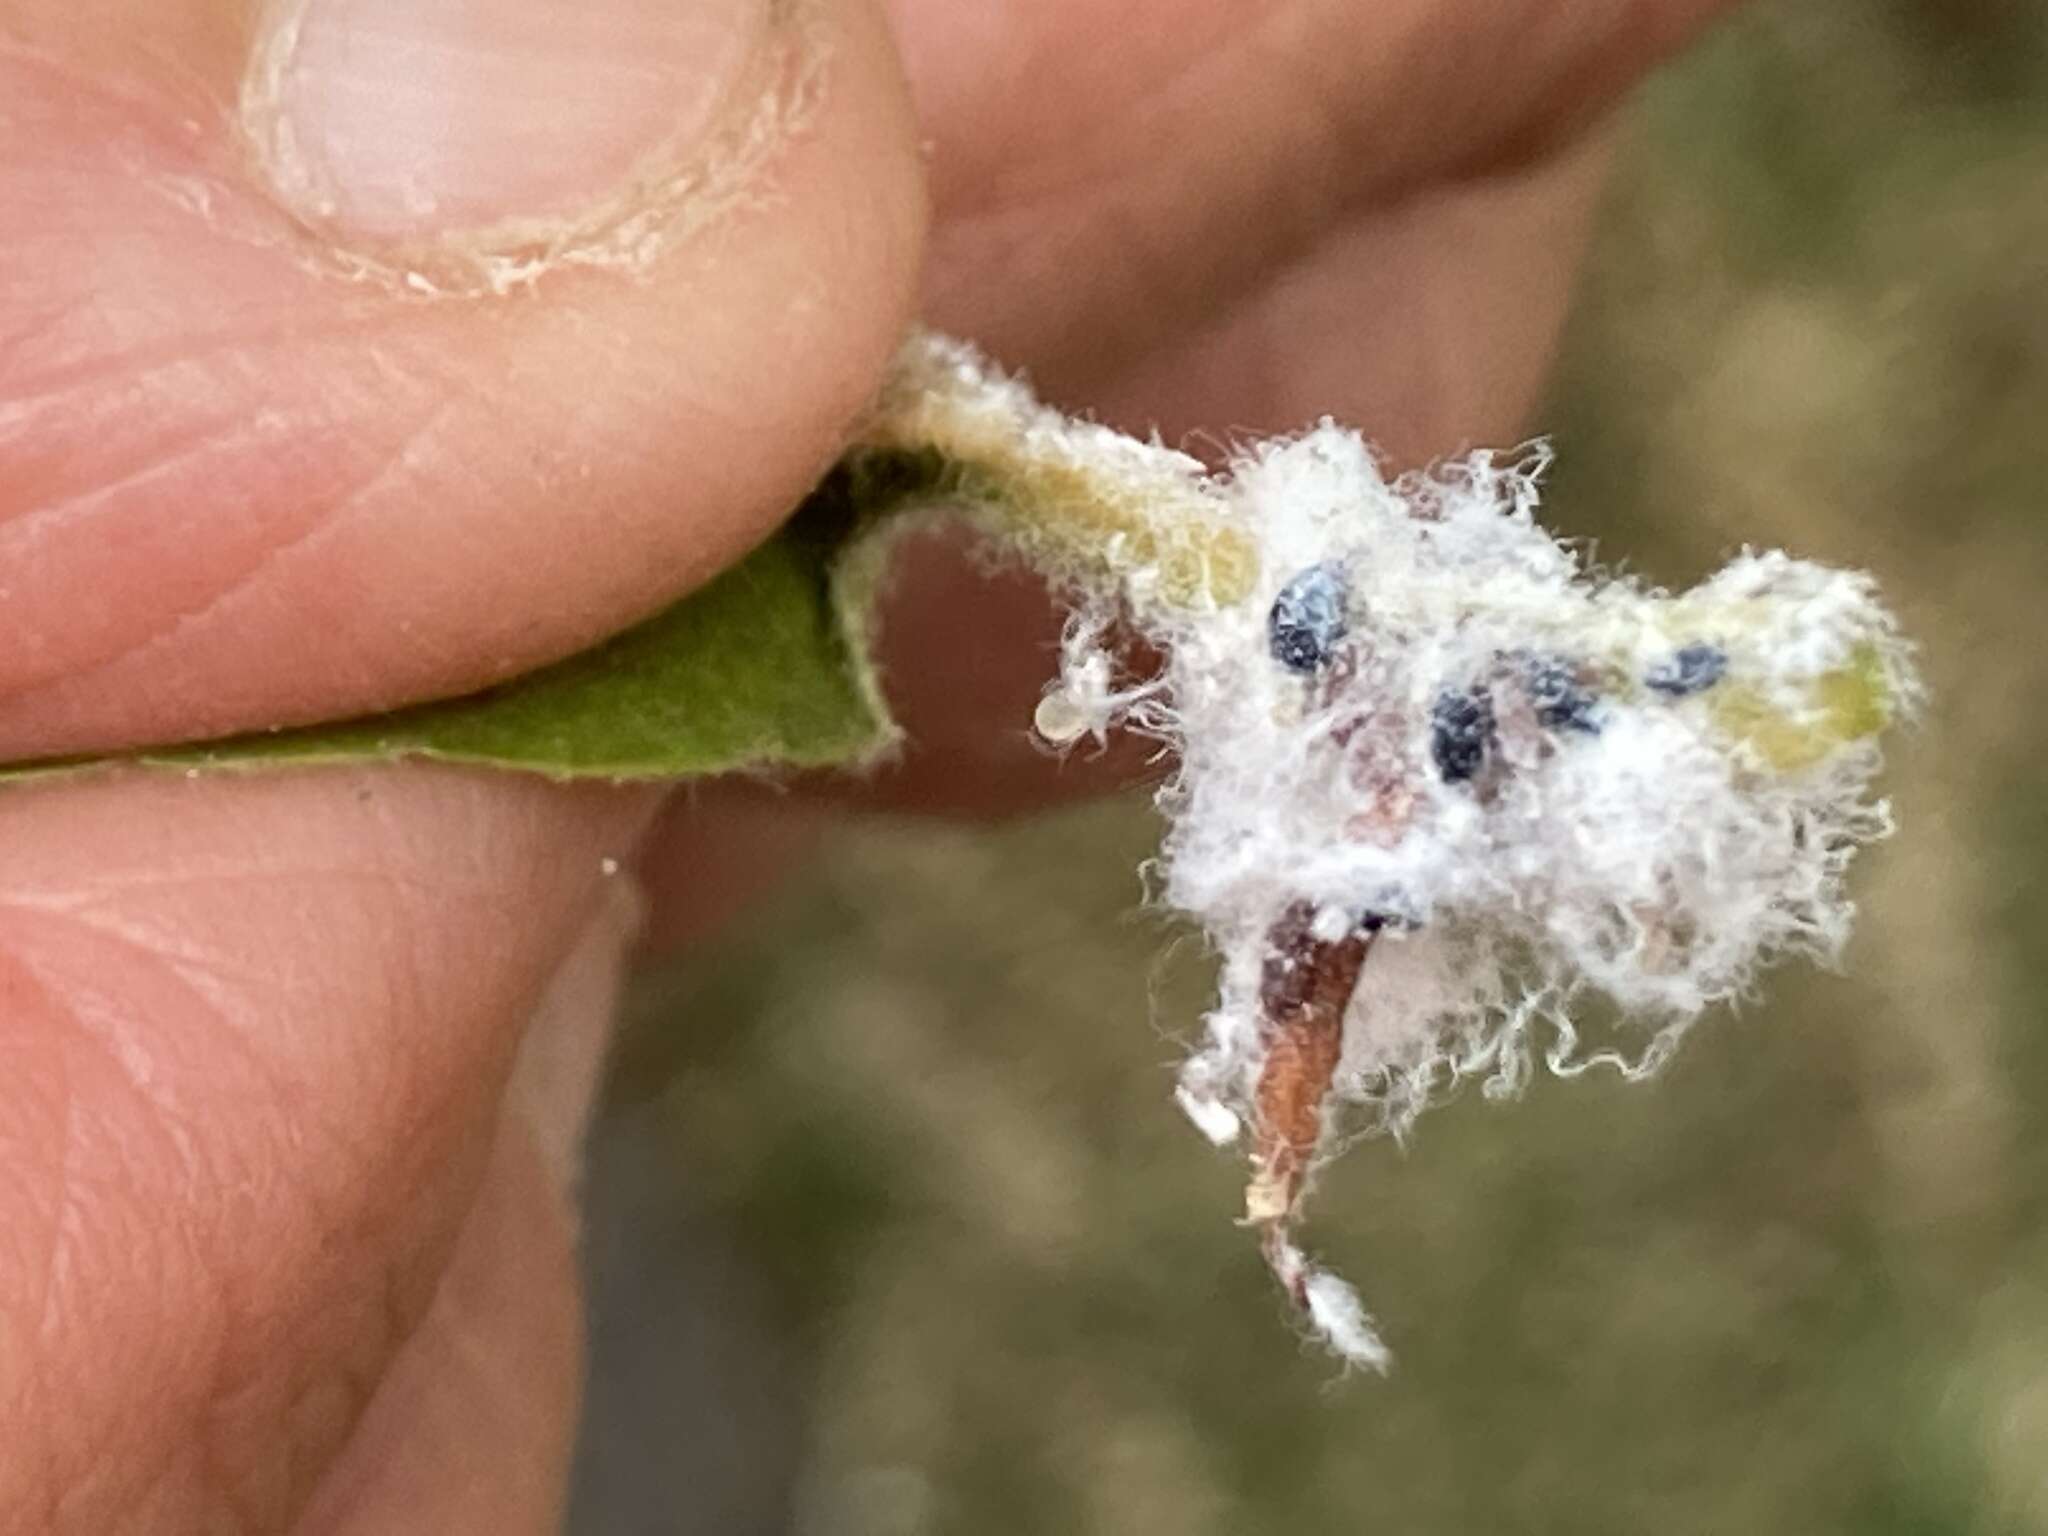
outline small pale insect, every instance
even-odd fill
[[[1033,728],[1046,744],[1064,748],[1091,736],[1101,741],[1111,725],[1148,692],[1148,684],[1120,690],[1117,686],[1118,663],[1094,626],[1072,626],[1062,642],[1063,664],[1057,680],[1045,691],[1033,713]]]
[[[1068,688],[1060,687],[1046,693],[1034,710],[1033,725],[1038,735],[1050,744],[1062,746],[1077,742],[1103,723],[1100,716],[1088,710]]]

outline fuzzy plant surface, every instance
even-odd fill
[[[1854,850],[1891,829],[1886,805],[1871,798],[1880,731],[1918,698],[1909,649],[1866,576],[1748,550],[1694,590],[1673,595],[1589,566],[1534,519],[1547,451],[1539,445],[1389,477],[1360,433],[1326,422],[1296,438],[1248,446],[1221,475],[1178,453],[1060,417],[961,345],[930,337],[912,347],[864,453],[924,451],[966,466],[969,500],[1075,595],[1059,673],[1036,713],[1039,733],[1057,745],[1128,728],[1160,739],[1178,764],[1159,796],[1169,826],[1156,871],[1157,899],[1196,921],[1221,960],[1221,993],[1177,1092],[1192,1122],[1216,1144],[1249,1146],[1245,1218],[1310,1327],[1345,1361],[1385,1369],[1389,1358],[1356,1293],[1301,1252],[1291,1236],[1316,1165],[1357,1130],[1405,1134],[1420,1110],[1476,1075],[1491,1095],[1513,1094],[1538,1060],[1563,1076],[1602,1064],[1647,1077],[1706,1007],[1740,996],[1774,957],[1837,955],[1854,912],[1843,881]],[[1579,1053],[1573,1013],[1596,995],[1651,1027],[1640,1054]],[[1163,661],[1134,673],[1132,635]]]
[[[596,650],[487,692],[363,720],[138,754],[137,761],[185,770],[415,756],[574,777],[654,779],[875,760],[896,741],[865,655],[871,609],[891,538],[921,515],[965,516],[1050,576],[1072,602],[1059,665],[1033,723],[1055,748],[1130,730],[1158,740],[1177,765],[1158,795],[1169,827],[1153,873],[1156,899],[1195,922],[1221,961],[1220,992],[1176,1094],[1198,1130],[1248,1157],[1244,1218],[1309,1328],[1343,1361],[1384,1370],[1389,1358],[1356,1292],[1298,1248],[1294,1233],[1316,1169],[1359,1133],[1406,1134],[1421,1111],[1475,1077],[1492,1096],[1516,1093],[1539,1063],[1562,1076],[1607,1064],[1634,1078],[1653,1073],[1705,1008],[1741,996],[1773,958],[1837,955],[1854,912],[1844,882],[1853,851],[1890,830],[1886,805],[1872,798],[1880,732],[1917,702],[1911,653],[1866,576],[1748,550],[1698,587],[1675,595],[1596,569],[1537,523],[1543,445],[1389,476],[1361,434],[1326,421],[1294,438],[1245,446],[1225,469],[1045,408],[966,345],[929,334],[912,338],[854,446],[784,531],[710,586]],[[1639,1053],[1579,1052],[1575,1016],[1599,998],[1645,1026]]]

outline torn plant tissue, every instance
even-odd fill
[[[1833,957],[1850,925],[1843,875],[1856,847],[1890,830],[1885,804],[1870,798],[1879,730],[1918,700],[1909,651],[1866,576],[1750,551],[1694,590],[1672,595],[1589,567],[1534,519],[1547,451],[1540,445],[1389,478],[1359,434],[1332,424],[1246,450],[1218,476],[1181,454],[1059,417],[956,342],[914,341],[875,439],[884,448],[915,443],[970,466],[987,519],[1072,589],[1076,607],[1037,725],[1057,745],[1125,726],[1166,742],[1179,765],[1163,789],[1162,900],[1198,921],[1221,958],[1221,992],[1177,1096],[1199,1131],[1221,1146],[1250,1130],[1247,1211],[1278,1277],[1324,1343],[1348,1361],[1384,1369],[1388,1357],[1355,1294],[1301,1255],[1288,1234],[1340,1121],[1398,1134],[1459,1080],[1479,1075],[1494,1095],[1517,1090],[1537,1059],[1564,1075],[1607,1062],[1634,1076],[1653,1071],[1702,1009],[1742,993],[1763,963],[1788,953]],[[1577,1055],[1572,1008],[1599,995],[1647,1027],[1636,1057]],[[1134,630],[1162,659],[1156,674],[1134,678],[1110,636]]]

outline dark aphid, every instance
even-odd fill
[[[1304,569],[1289,580],[1276,597],[1268,617],[1269,647],[1274,658],[1291,671],[1310,675],[1328,664],[1336,644],[1347,631],[1348,584],[1340,567],[1330,564],[1320,564]]]
[[[1377,902],[1363,910],[1357,921],[1358,930],[1369,935],[1377,934],[1383,930],[1391,929],[1397,932],[1411,932],[1422,927],[1421,917],[1409,908],[1397,892],[1383,892]]]
[[[1566,656],[1539,653],[1523,657],[1522,683],[1541,726],[1596,735],[1601,729],[1597,715],[1598,695],[1583,681],[1578,667]]]
[[[1643,679],[1647,687],[1675,698],[1687,697],[1710,689],[1722,679],[1727,669],[1727,656],[1719,647],[1705,642],[1696,642],[1682,647],[1665,660],[1649,668]]]
[[[1490,693],[1483,687],[1446,690],[1437,695],[1431,713],[1431,755],[1441,777],[1447,784],[1470,781],[1484,765],[1495,731],[1495,718]]]

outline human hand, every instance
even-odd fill
[[[1363,423],[1402,457],[1515,432],[1549,352],[1598,171],[1598,111],[1713,8],[1706,0],[1622,0],[1571,9],[1472,3],[1227,5],[1218,0],[891,5],[918,108],[905,108],[880,19],[854,3],[798,6],[808,43],[745,0],[592,0],[571,13],[521,0],[329,0],[262,14],[240,0],[0,0],[0,718],[9,759],[329,717],[477,687],[578,648],[674,598],[764,534],[824,465],[913,312],[981,340],[1063,402],[1168,431],[1287,426],[1326,410]],[[203,780],[113,774],[0,794],[0,1518],[7,1531],[549,1530],[557,1519],[577,1384],[572,1202],[575,1147],[636,907],[623,879],[655,797],[435,769],[393,767]],[[889,619],[898,700],[923,749],[889,792],[986,806],[1037,793],[1038,760],[1011,748],[1042,673],[1043,596],[1020,584],[963,604],[950,550],[917,550]],[[727,878],[702,850],[723,825],[667,821],[650,866],[659,893],[698,900]],[[822,57],[816,105],[756,134],[762,97]],[[930,139],[934,225],[920,299],[920,138]],[[551,269],[500,295],[488,278],[527,258]]]

